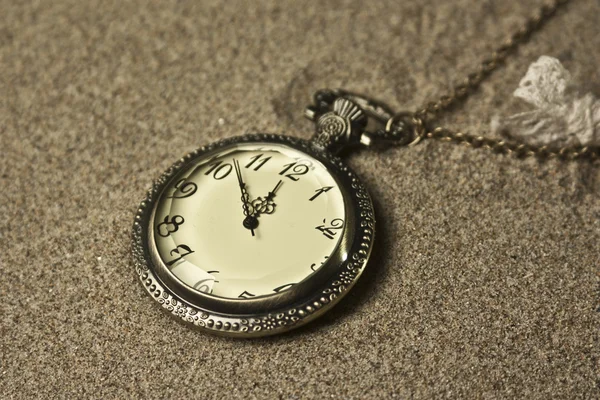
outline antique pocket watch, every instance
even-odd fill
[[[229,138],[196,150],[180,159],[157,180],[140,206],[134,222],[133,249],[137,271],[148,293],[168,311],[182,320],[212,333],[245,337],[275,334],[303,325],[328,310],[343,297],[359,278],[370,256],[375,232],[373,205],[366,189],[357,176],[332,153],[360,140],[368,120],[366,111],[341,93],[325,91],[316,96],[318,105],[308,110],[306,115],[317,122],[317,132],[311,141],[279,135],[255,134]]]
[[[327,311],[345,295],[361,275],[371,254],[375,232],[373,205],[367,191],[359,179],[335,154],[359,144],[368,146],[379,143],[411,145],[425,139],[436,139],[523,157],[578,159],[598,159],[600,148],[585,145],[551,148],[466,134],[440,127],[427,129],[431,119],[465,98],[522,43],[568,1],[559,0],[543,6],[471,73],[449,93],[413,112],[393,113],[384,105],[356,94],[340,90],[322,90],[315,94],[314,105],[307,109],[306,116],[316,122],[316,133],[311,141],[277,135],[259,134],[230,138],[194,151],[178,161],[157,180],[138,209],[133,228],[133,251],[137,272],[148,293],[170,313],[181,320],[212,333],[241,337],[261,336],[283,332],[305,324]]]

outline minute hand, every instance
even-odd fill
[[[255,234],[254,230],[258,225],[258,220],[256,219],[254,210],[250,210],[251,205],[249,202],[249,196],[246,189],[246,186],[243,180],[240,166],[239,165],[239,160],[233,160],[241,193],[241,197],[243,212],[246,217],[243,221],[243,226],[251,231],[253,237]]]

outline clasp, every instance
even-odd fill
[[[424,133],[423,122],[412,113],[406,112],[394,114],[388,106],[383,103],[358,94],[339,89],[324,89],[316,92],[314,96],[314,104],[306,108],[305,116],[316,123],[316,131],[312,141],[319,146],[338,153],[344,147],[360,144],[367,146],[371,146],[378,143],[401,145],[413,145],[419,142]]]

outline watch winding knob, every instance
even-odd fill
[[[326,113],[320,116],[316,122],[316,127],[315,142],[324,147],[331,148],[329,147],[340,146],[358,141],[366,124],[366,116],[363,110],[355,103],[345,98],[338,98],[333,103],[332,111]]]

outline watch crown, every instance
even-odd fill
[[[367,122],[366,116],[362,108],[352,101],[345,98],[338,98],[333,102],[332,111],[326,112],[317,119],[316,124],[316,131],[314,140],[318,145],[328,148],[342,146],[353,143],[358,142]]]

